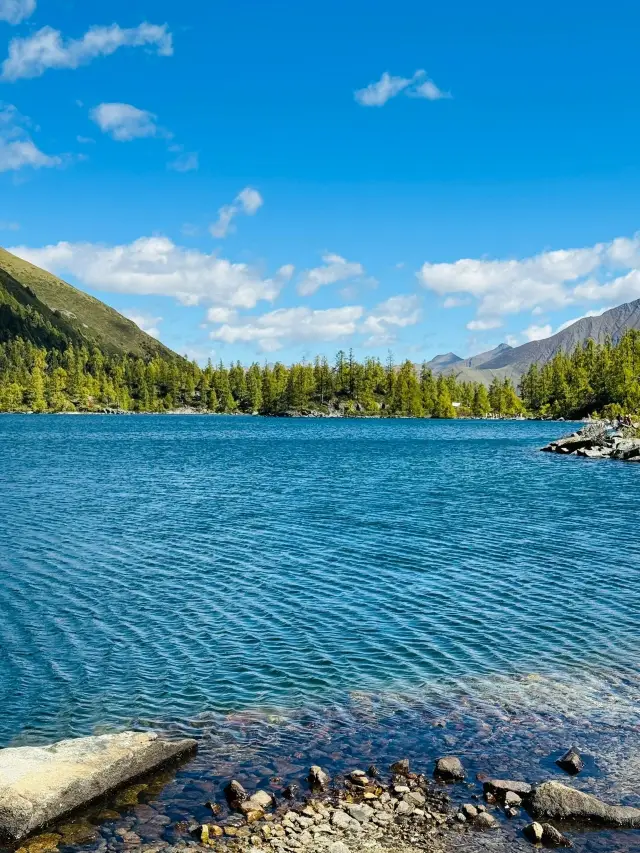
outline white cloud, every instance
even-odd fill
[[[356,262],[350,262],[337,254],[326,254],[322,257],[323,266],[310,269],[303,272],[297,287],[298,293],[305,296],[313,294],[321,287],[363,275],[365,271],[363,266]]]
[[[466,329],[473,331],[485,331],[498,328],[502,326],[502,321],[497,318],[488,318],[484,319],[474,320],[466,324]]]
[[[348,306],[322,310],[312,310],[307,307],[298,307],[287,309],[279,309],[234,325],[226,324],[211,332],[210,338],[232,344],[239,342],[256,343],[264,352],[272,352],[282,348],[287,343],[326,342],[347,338],[355,333],[358,321],[364,312],[361,306]]]
[[[222,307],[211,307],[207,313],[207,320],[208,322],[217,324],[228,323],[235,319],[237,312],[233,309]]]
[[[519,345],[519,341],[517,335],[512,335],[510,334],[505,337],[505,342],[508,346],[515,347]]]
[[[619,302],[640,297],[640,234],[630,238],[618,238],[608,243],[599,243],[589,247],[544,252],[535,256],[519,260],[461,259],[452,263],[424,264],[417,275],[424,287],[452,299],[457,299],[459,294],[465,294],[478,300],[478,312],[481,317],[496,317],[531,309],[538,316],[546,310],[558,309],[581,302]],[[612,273],[624,273],[612,278]]]
[[[34,12],[36,8],[36,0],[0,0],[0,20],[8,23],[12,25],[16,25],[31,16]]]
[[[260,300],[273,301],[285,282],[281,275],[264,279],[246,264],[231,262],[223,258],[178,246],[165,236],[141,237],[129,244],[113,246],[87,243],[72,243],[64,242],[39,248],[20,246],[10,249],[15,254],[56,274],[70,273],[86,286],[104,291],[144,295],[157,295],[173,297],[186,306],[206,303],[233,308],[253,308]]]
[[[395,97],[424,76],[425,72],[422,70],[417,70],[411,78],[407,78],[396,76],[392,76],[388,72],[384,72],[379,80],[371,83],[367,86],[354,92],[354,97],[357,102],[364,106],[382,106],[389,100]]]
[[[551,336],[553,331],[552,326],[548,324],[541,326],[533,324],[523,331],[523,334],[528,341],[537,341]]]
[[[469,304],[470,300],[466,298],[456,297],[447,297],[443,303],[443,308],[447,309],[459,307]]]
[[[35,169],[56,167],[64,165],[68,160],[68,156],[48,155],[41,151],[33,141],[28,130],[32,124],[28,118],[21,115],[14,105],[0,103],[0,172],[11,171],[17,171],[24,168],[31,168]]]
[[[114,140],[122,142],[129,141],[137,138],[154,137],[161,131],[156,123],[157,116],[148,111],[136,108],[132,105],[124,103],[102,103],[90,111],[90,117],[104,133],[109,134]]]
[[[443,99],[451,99],[452,97],[451,93],[441,90],[432,80],[428,80],[406,93],[413,97],[423,98],[432,101]]]
[[[224,238],[233,229],[232,222],[235,216],[241,213],[251,216],[253,216],[263,204],[263,199],[258,191],[250,187],[246,187],[240,191],[232,203],[219,209],[219,216],[217,222],[210,226],[210,233],[217,238]]]
[[[391,75],[385,71],[379,80],[371,83],[367,86],[354,92],[354,98],[361,106],[381,107],[391,99],[402,93],[411,97],[427,99],[433,101],[452,97],[450,93],[442,91],[431,79],[424,79],[426,72],[420,68],[409,78]]]
[[[132,312],[132,313],[123,312],[125,317],[126,317],[136,324],[142,331],[154,338],[159,338],[160,334],[158,327],[163,318],[161,317],[154,317],[141,313]]]
[[[419,298],[415,295],[399,295],[390,298],[378,305],[366,318],[362,324],[361,330],[371,335],[364,344],[370,346],[378,346],[391,343],[396,339],[392,328],[403,328],[418,323],[421,315]]]
[[[95,140],[93,138],[87,137],[81,135],[77,135],[76,139],[78,143],[84,145],[95,144]]]
[[[134,28],[124,29],[117,25],[92,27],[79,39],[63,39],[61,32],[49,26],[43,27],[31,36],[24,38],[14,38],[9,45],[9,54],[2,66],[2,79],[9,81],[40,76],[50,69],[75,69],[99,57],[111,55],[122,47],[155,47],[158,55],[169,56],[173,54],[172,37],[166,25],[154,25],[145,22]]]
[[[0,221],[0,230],[11,231],[19,231],[20,227],[19,223],[12,221]]]
[[[197,152],[185,152],[180,154],[172,161],[168,162],[168,168],[174,171],[182,173],[199,170],[199,156]]]

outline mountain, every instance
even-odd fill
[[[462,362],[464,360],[452,352],[449,353],[437,355],[425,365],[434,373],[438,374],[443,372],[448,368],[455,364]]]
[[[542,365],[549,361],[560,351],[570,353],[579,345],[591,339],[600,344],[608,338],[616,343],[627,329],[640,329],[640,299],[609,310],[599,316],[582,318],[559,332],[545,339],[530,342],[517,347],[501,344],[493,350],[478,355],[468,359],[457,359],[437,369],[433,367],[434,372],[455,376],[458,381],[481,382],[488,386],[494,378],[504,379],[509,378],[517,385],[521,377],[533,362]],[[446,357],[437,356],[431,363]]]
[[[502,353],[492,360],[484,364],[482,368],[493,369],[509,368],[521,374],[525,372],[532,363],[543,364],[551,360],[557,352],[572,352],[577,345],[592,339],[597,343],[603,343],[609,337],[615,344],[627,329],[640,329],[640,299],[609,310],[599,316],[582,318],[561,331],[545,339],[530,342]]]
[[[19,336],[46,348],[62,346],[66,343],[95,345],[106,354],[131,354],[147,359],[157,355],[167,358],[176,358],[176,354],[140,329],[137,325],[97,299],[73,287],[55,276],[0,248],[0,342]]]
[[[480,368],[485,366],[497,358],[512,350],[514,348],[502,342],[494,349],[487,351],[465,360],[461,360],[460,363],[453,366],[459,368]]]

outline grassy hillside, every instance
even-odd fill
[[[157,355],[167,358],[175,357],[174,353],[162,344],[139,329],[137,325],[97,299],[73,287],[55,276],[0,248],[0,341],[17,335],[42,346],[56,346],[55,341],[65,337],[70,341],[97,345],[106,354],[132,354],[147,359]]]

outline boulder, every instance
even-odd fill
[[[43,747],[19,747],[0,750],[0,838],[7,840],[19,840],[46,824],[152,770],[195,751],[196,741],[189,739],[174,741],[165,740],[154,733],[123,732],[124,733],[66,740]]]
[[[327,791],[330,781],[328,774],[320,767],[315,765],[310,768],[308,779],[309,785],[312,791]]]
[[[573,746],[560,758],[555,762],[558,766],[570,775],[576,775],[583,769],[584,764],[578,751]]]
[[[624,460],[639,457],[640,455],[640,439],[620,439],[615,442],[613,450],[611,453],[612,458]]]
[[[233,810],[239,810],[242,804],[248,799],[248,795],[241,783],[234,779],[225,786],[224,793],[229,807]]]
[[[538,844],[542,842],[544,831],[542,824],[537,822],[533,822],[524,827],[523,833],[528,840],[535,844]]]
[[[524,799],[530,795],[532,788],[528,783],[515,780],[489,779],[483,782],[483,787],[485,794],[490,794],[499,799],[503,799],[509,791],[517,794]]]
[[[390,771],[395,774],[407,776],[410,771],[410,763],[408,759],[402,759],[395,762],[390,766]]]
[[[542,842],[545,846],[552,847],[573,847],[573,843],[557,829],[549,823],[544,823],[542,826]]]
[[[481,830],[495,829],[499,826],[498,822],[496,818],[488,812],[482,812],[473,820],[473,826]]]
[[[507,791],[504,800],[506,807],[517,808],[522,805],[522,800],[520,796],[512,791]]]
[[[454,756],[441,757],[436,761],[433,775],[437,779],[454,782],[463,780],[465,777],[465,771],[460,759]]]
[[[589,794],[555,781],[541,783],[532,790],[528,809],[535,818],[582,821],[587,821],[610,827],[633,828],[640,828],[640,808],[610,805]]]

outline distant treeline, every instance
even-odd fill
[[[239,362],[230,366],[209,364],[204,368],[185,359],[165,359],[157,357],[147,361],[131,356],[106,356],[98,349],[69,345],[64,349],[43,349],[19,337],[0,345],[0,411],[60,412],[111,409],[140,412],[163,412],[187,407],[209,412],[230,413],[240,412],[273,415],[306,411],[337,412],[347,415],[369,415],[450,418],[458,416],[517,415],[524,409],[510,381],[495,381],[489,390],[481,384],[458,383],[454,377],[435,377],[425,365],[419,370],[410,360],[396,366],[391,355],[385,364],[373,357],[359,363],[351,353],[339,352],[331,365],[326,358],[318,357],[311,363],[242,366]]]
[[[287,366],[279,362],[272,365],[210,364],[203,368],[183,358],[146,360],[132,356],[107,356],[98,349],[69,344],[63,349],[44,349],[19,337],[0,345],[0,411],[60,412],[111,409],[139,412],[163,412],[187,407],[209,412],[278,415],[305,411],[336,412],[346,415],[366,415],[449,418],[463,416],[513,416],[524,413],[542,417],[579,417],[596,413],[611,417],[640,412],[640,331],[629,330],[615,346],[610,342],[598,346],[591,340],[568,355],[560,353],[542,368],[534,364],[522,378],[519,397],[511,381],[495,379],[487,390],[483,384],[457,381],[453,376],[434,376],[425,364],[419,369],[410,360],[396,366],[391,355],[384,364],[375,357],[358,362],[351,353],[339,352],[332,364],[324,357]]]
[[[548,363],[542,367],[533,364],[521,379],[520,392],[526,410],[537,416],[575,418],[598,413],[606,417],[613,417],[640,412],[640,330],[628,330],[615,345],[608,341],[600,345],[596,344],[591,339],[576,348],[572,354],[559,353]]]

